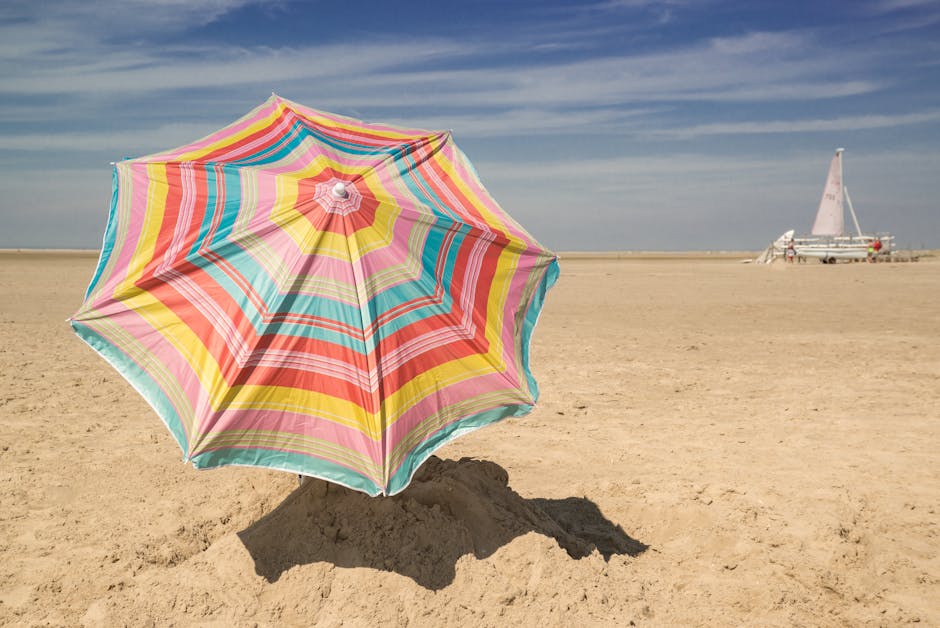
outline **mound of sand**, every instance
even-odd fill
[[[424,464],[407,490],[393,497],[375,498],[320,480],[308,479],[276,508],[245,529],[223,535],[205,546],[190,529],[178,530],[173,540],[163,539],[168,555],[154,562],[173,568],[146,575],[141,584],[111,592],[88,610],[83,621],[92,624],[132,624],[140,617],[160,617],[159,623],[210,619],[234,623],[247,620],[302,623],[338,606],[346,610],[334,617],[337,622],[353,619],[382,623],[391,619],[381,589],[396,589],[406,577],[421,587],[411,594],[424,598],[424,618],[444,621],[454,609],[434,602],[440,597],[465,608],[485,598],[495,598],[495,610],[510,606],[517,596],[536,595],[558,586],[559,575],[540,568],[521,585],[507,591],[501,577],[485,572],[466,576],[456,593],[440,594],[455,582],[460,565],[490,559],[519,537],[527,537],[514,549],[531,548],[526,564],[542,564],[546,555],[560,559],[562,549],[570,559],[590,558],[588,570],[593,577],[612,556],[635,556],[648,549],[603,516],[595,504],[583,498],[525,500],[508,486],[508,472],[493,462],[466,458],[456,461],[432,457]],[[338,576],[344,570],[373,574],[366,589]],[[571,608],[555,608],[548,595],[541,612],[574,615]],[[605,595],[596,584],[591,586],[596,595]]]

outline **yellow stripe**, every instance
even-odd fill
[[[205,346],[202,339],[196,334],[171,310],[147,292],[139,292],[124,299],[124,304],[146,320],[154,329],[161,330],[162,335],[186,361],[198,376],[203,387],[209,394],[211,411],[217,412],[225,408],[242,409],[253,408],[308,413],[318,415],[350,428],[360,431],[364,436],[378,440],[378,435],[372,435],[367,426],[376,419],[355,403],[320,393],[278,386],[238,386],[230,389],[223,376],[218,363]],[[199,425],[188,431],[193,435],[193,441],[198,440]]]
[[[400,132],[386,128],[380,129],[369,128],[360,120],[334,114],[330,117],[326,117],[315,110],[298,104],[282,98],[282,105],[287,104],[300,116],[318,125],[336,129],[341,129],[354,132],[365,132],[377,137],[382,137],[395,140],[409,140],[423,136],[418,129],[419,135]]]
[[[318,416],[337,424],[356,430],[372,440],[379,440],[380,435],[372,433],[369,427],[375,415],[367,412],[356,403],[320,392],[274,385],[244,385],[233,387],[229,392],[224,404],[225,408],[236,410],[249,410],[254,409],[290,412]],[[218,410],[221,406],[218,397],[213,405]]]
[[[510,280],[519,258],[516,254],[504,249],[501,255],[492,281],[490,296],[487,306],[487,325],[483,333],[489,344],[489,351],[484,354],[476,354],[463,358],[450,361],[423,373],[407,383],[394,393],[386,398],[383,404],[392,425],[398,419],[401,413],[438,389],[490,373],[503,372],[508,368],[503,359],[502,327],[508,323],[503,320],[503,312],[509,292]]]
[[[153,259],[157,240],[163,223],[169,186],[167,181],[166,168],[164,164],[147,164],[147,174],[148,178],[147,199],[140,233],[135,250],[128,263],[127,272],[122,281],[116,285],[113,296],[117,300],[122,300],[125,295],[130,295],[140,291],[133,283],[140,278],[147,263]]]
[[[226,448],[272,447],[321,456],[357,469],[372,477],[381,477],[381,471],[365,452],[356,451],[337,443],[304,434],[295,434],[265,430],[233,430],[211,434],[206,440],[205,449]]]
[[[346,236],[332,231],[315,231],[308,217],[297,209],[297,203],[307,199],[299,199],[299,179],[318,176],[326,166],[353,176],[358,172],[352,169],[341,170],[339,164],[323,159],[322,167],[295,172],[288,176],[277,177],[276,190],[278,201],[270,215],[271,221],[283,229],[304,253],[314,253],[343,260],[358,261],[362,256],[391,244],[395,222],[401,211],[397,205],[380,201],[371,222]],[[356,246],[350,246],[349,239],[356,239]],[[373,184],[368,184],[371,192]]]
[[[484,199],[479,196],[467,183],[467,179],[475,176],[469,166],[463,164],[466,176],[462,173],[457,171],[457,165],[445,155],[443,150],[433,156],[434,160],[449,177],[465,198],[469,199],[484,220],[493,230],[509,239],[514,248],[521,249],[526,248],[525,242],[511,232],[507,227],[507,223],[517,226],[515,222],[503,212],[498,212]],[[454,155],[458,160],[461,156],[458,148],[453,146]],[[478,186],[482,188],[482,184],[477,180]]]
[[[198,161],[203,157],[222,148],[227,148],[247,137],[254,134],[267,127],[271,126],[284,109],[284,105],[280,103],[268,116],[261,118],[241,131],[230,135],[225,135],[221,137],[214,143],[203,148],[183,153],[173,158],[173,161]],[[239,124],[240,120],[232,124]]]

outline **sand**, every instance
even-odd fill
[[[754,266],[727,258],[562,259],[562,277],[549,297],[533,343],[533,367],[542,389],[541,405],[530,415],[483,429],[442,448],[401,496],[372,499],[316,480],[299,487],[290,474],[241,467],[199,472],[181,462],[180,452],[161,422],[123,379],[72,334],[64,319],[77,308],[96,261],[89,255],[4,253],[0,266],[0,625],[49,625],[587,626],[670,625],[854,626],[940,623],[940,263]]]

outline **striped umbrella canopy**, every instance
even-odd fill
[[[112,201],[100,260],[80,310],[69,320],[76,333],[120,372],[152,406],[196,468],[246,464],[323,478],[373,495],[397,493],[406,487],[422,462],[447,441],[497,420],[529,413],[539,393],[529,367],[529,341],[546,293],[558,276],[558,261],[492,199],[450,134],[369,123],[311,109],[275,96],[236,122],[190,145],[114,165]]]

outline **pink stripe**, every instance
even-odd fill
[[[118,239],[123,238],[119,249],[112,252],[111,263],[112,272],[96,288],[93,301],[89,308],[93,308],[102,302],[109,301],[117,286],[142,268],[147,260],[139,260],[140,268],[133,266],[134,255],[147,213],[148,184],[147,165],[131,162],[121,162],[115,165],[120,176],[130,175],[131,183],[130,191],[124,186],[119,187],[118,214],[128,221],[127,229],[118,230]],[[120,208],[124,205],[129,205],[129,210],[123,212]],[[131,198],[127,200],[126,195],[131,193]]]
[[[380,445],[362,434],[359,430],[334,422],[330,419],[308,414],[277,410],[251,409],[227,409],[212,415],[205,424],[212,426],[200,447],[200,451],[212,448],[212,435],[221,434],[227,431],[252,430],[266,430],[280,433],[305,435],[338,444],[352,451],[363,454],[376,466],[382,467],[382,454]],[[316,406],[312,401],[307,401],[308,405]],[[245,442],[250,446],[250,438]],[[377,483],[382,484],[379,479]]]
[[[523,391],[514,391],[501,374],[493,373],[461,382],[436,390],[399,415],[397,421],[386,430],[386,451],[390,454],[398,445],[407,436],[430,416],[459,402],[486,392],[499,391],[506,391],[507,395],[506,403],[531,404],[533,400]],[[448,424],[467,417],[460,416],[452,419]],[[391,469],[390,475],[394,474],[395,469]]]
[[[208,406],[208,393],[202,386],[196,370],[199,365],[191,365],[162,334],[152,328],[150,323],[133,310],[128,309],[118,302],[110,302],[107,306],[95,311],[96,319],[106,318],[110,324],[119,326],[126,334],[134,337],[135,341],[143,346],[143,350],[153,356],[169,373],[171,377],[180,387],[184,396],[188,399],[196,416],[200,416],[201,409]],[[86,325],[111,341],[118,348],[125,351],[123,343],[109,336],[105,329],[99,327],[97,319],[81,321]],[[184,423],[190,421],[189,409],[176,407],[176,411],[183,419]],[[149,364],[139,364],[145,372],[153,371]],[[162,385],[158,384],[168,399],[174,399]]]
[[[195,151],[201,151],[216,144],[222,144],[231,137],[244,131],[262,119],[271,116],[277,107],[277,103],[272,97],[269,100],[250,112],[244,117],[198,141],[178,148],[140,158],[140,160],[156,161],[176,159],[181,155]]]

